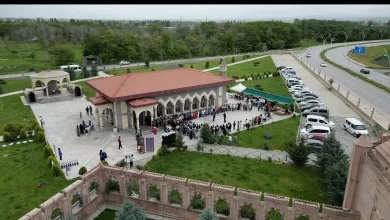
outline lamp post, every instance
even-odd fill
[[[44,123],[43,118],[42,116],[38,116],[40,119],[41,127],[43,128]]]

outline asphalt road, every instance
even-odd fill
[[[362,66],[350,61],[346,58],[344,54],[354,48],[354,44],[350,46],[342,47],[333,49],[328,51],[326,55],[330,60],[338,64],[348,68],[353,71],[357,73],[361,74],[360,71],[363,67]],[[384,85],[390,87],[390,77],[383,74],[385,72],[390,70],[383,70],[371,69],[370,74],[362,74],[366,77]],[[371,46],[377,46],[386,44],[390,44],[390,42],[385,43],[369,44],[370,47]],[[367,44],[362,46],[368,46]]]
[[[303,52],[306,53],[311,53],[311,58],[307,58],[308,62],[315,66],[316,68],[321,69],[328,75],[334,79],[338,83],[349,89],[350,91],[358,96],[366,102],[375,108],[377,111],[390,118],[390,94],[362,80],[357,78],[346,72],[330,64],[327,65],[327,67],[321,67],[320,64],[322,60],[320,56],[321,51],[328,47],[332,47],[336,46],[343,45],[343,43],[339,43],[341,44],[323,45],[309,48]],[[353,45],[358,44],[363,42],[353,42],[348,45]],[[366,47],[372,44],[365,44]],[[302,56],[305,57],[303,53]]]

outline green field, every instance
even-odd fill
[[[235,65],[229,66],[227,68],[227,72],[228,76],[232,77],[235,76],[240,78],[244,76],[246,76],[250,77],[251,74],[256,73],[260,73],[262,74],[272,72],[270,73],[274,73],[276,70],[275,64],[270,56],[266,56],[268,57],[261,58],[251,61]],[[218,74],[220,69],[216,69],[209,72]],[[254,66],[254,62],[255,62],[260,60],[260,64],[258,66]]]
[[[270,123],[265,125],[250,129],[249,131],[243,130],[234,134],[234,136],[237,136],[237,143],[235,146],[248,148],[259,149],[264,149],[265,144],[266,142],[270,150],[285,150],[285,143],[290,141],[295,143],[297,134],[300,121],[300,117],[298,116]],[[272,139],[265,139],[264,134],[268,132],[272,134]],[[227,145],[227,136],[224,141]]]
[[[7,123],[24,123],[26,119],[27,120],[34,120],[35,118],[30,106],[24,106],[20,98],[21,94],[16,94],[18,95],[13,95],[0,98],[0,129],[2,130],[3,126]]]
[[[389,69],[387,67],[381,66],[373,62],[377,57],[381,56],[386,55],[385,51],[386,49],[387,53],[390,53],[390,43],[389,45],[385,45],[375,46],[366,47],[366,53],[364,54],[354,54],[353,52],[351,53],[350,54],[351,59],[355,60],[355,61],[365,65],[369,68],[385,69]]]
[[[0,207],[1,219],[17,219],[26,214],[34,208],[39,208],[39,205],[62,190],[73,182],[73,180],[66,180],[63,178],[53,178],[43,156],[42,144],[30,143],[0,149],[0,183],[0,193],[1,197],[0,202]],[[37,185],[44,181],[47,184],[40,188]]]
[[[0,75],[16,73],[31,72],[48,69],[59,68],[58,66],[55,66],[47,50],[41,44],[37,43],[23,43],[9,42],[5,43],[3,41],[0,45]],[[83,51],[82,45],[77,45],[67,44],[74,49],[75,54],[75,58],[74,63],[82,63],[83,59],[82,49]],[[33,51],[35,52],[35,58],[33,59],[29,57]]]
[[[315,40],[311,39],[302,39],[300,42],[300,46],[296,48],[293,49],[296,50],[301,50],[305,49],[309,47],[312,47],[323,44]]]
[[[146,166],[146,170],[159,173],[212,182],[237,187],[287,196],[313,201],[322,202],[327,202],[327,193],[322,185],[320,172],[317,168],[309,167],[298,167],[291,165],[279,164],[279,165],[264,161],[239,157],[223,155],[212,155],[208,153],[186,152],[173,152],[168,155],[155,160],[150,161]]]

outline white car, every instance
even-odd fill
[[[312,56],[310,55],[312,54],[308,53],[307,52],[306,57],[310,58]]]
[[[302,136],[314,133],[319,133],[327,135],[328,134],[332,131],[331,130],[329,126],[321,125],[313,125],[312,127],[303,129],[300,130],[300,136]]]
[[[306,118],[305,128],[309,128],[315,125],[319,125],[326,126],[330,127],[331,130],[333,130],[335,129],[335,125],[334,122],[330,121],[328,121],[325,117],[314,115],[308,115]]]
[[[368,133],[367,129],[363,123],[357,119],[355,118],[346,118],[344,124],[344,129],[348,132],[352,134],[352,135],[356,137],[360,137],[362,135],[368,135]]]
[[[307,101],[303,101],[299,103],[299,106],[304,106],[310,104],[317,104],[321,105],[325,104],[323,103],[318,100],[309,100]]]
[[[324,62],[321,62],[320,66],[322,67],[326,67],[328,65]]]
[[[120,65],[128,65],[131,63],[129,61],[123,60],[121,62],[120,60]]]

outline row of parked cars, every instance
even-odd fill
[[[335,129],[335,123],[329,120],[329,110],[324,103],[320,101],[318,96],[306,87],[302,79],[298,77],[293,67],[280,66],[278,68],[290,93],[295,100],[305,118],[305,128],[300,130],[300,137],[304,142],[306,144],[318,149],[322,147],[327,136],[331,131]],[[344,124],[344,129],[356,137],[358,137],[363,134],[368,134],[367,130],[363,123],[354,118],[346,118]]]

